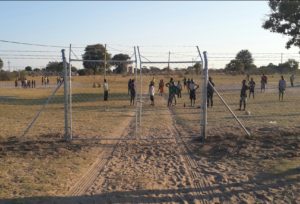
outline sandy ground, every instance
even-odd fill
[[[135,127],[132,121],[122,135],[122,139],[114,143],[114,148],[99,156],[101,162],[91,167],[92,171],[88,171],[73,188],[68,195],[57,198],[31,198],[23,201],[30,203],[155,203],[300,203],[300,171],[299,166],[300,151],[299,136],[300,128],[296,130],[277,129],[275,135],[268,135],[270,131],[269,127],[257,128],[257,134],[249,138],[229,134],[225,135],[216,135],[207,139],[206,144],[200,144],[196,137],[191,137],[191,134],[176,123],[176,115],[173,110],[165,107],[166,99],[157,96],[155,108],[145,104],[141,129],[142,135],[135,135]],[[276,166],[291,165],[288,161],[294,161],[288,170],[276,171]],[[92,179],[86,178],[93,174]],[[161,114],[157,114],[158,108]],[[230,132],[229,128],[226,132]]]

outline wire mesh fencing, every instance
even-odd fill
[[[44,72],[44,76],[29,76],[29,77],[14,81],[8,81],[4,82],[7,86],[0,86],[1,92],[0,100],[1,108],[1,116],[2,130],[0,134],[1,138],[13,137],[32,138],[40,136],[55,135],[63,135],[63,103],[63,91],[61,88],[61,81],[58,81],[59,76],[51,76]]]
[[[108,101],[104,101],[103,75],[89,76],[72,76],[72,131],[74,138],[109,138],[117,136],[114,131],[130,120],[132,125],[131,134],[135,135],[137,129],[139,138],[148,138],[169,137],[171,128],[174,121],[193,137],[200,137],[202,120],[203,80],[201,75],[148,75],[142,76],[142,87],[140,79],[135,82],[136,90],[136,105],[130,105],[130,94],[128,90],[128,80],[135,78],[134,75],[110,75],[106,76],[109,87]],[[1,108],[1,121],[2,125],[0,138],[19,137],[31,138],[56,136],[63,137],[64,133],[64,94],[63,85],[57,76],[48,76],[49,83],[45,83],[39,75],[27,79],[31,84],[25,87],[20,80],[17,87],[14,81],[4,82],[5,86],[0,86],[1,92],[0,100]],[[279,100],[278,82],[281,75],[267,75],[268,82],[265,90],[261,90],[260,75],[249,76],[256,82],[254,96],[249,97],[249,90],[245,110],[239,110],[240,96],[242,81],[246,76],[239,75],[235,76],[219,74],[211,74],[216,89],[227,104],[252,135],[260,133],[271,134],[277,131],[296,131],[299,126],[300,111],[297,104],[300,99],[299,93],[300,91],[299,76],[295,77],[294,88],[289,81],[289,75],[285,75],[287,87],[284,94],[283,101]],[[207,127],[207,136],[230,135],[244,135],[245,133],[218,96],[214,92],[213,107],[209,101]],[[176,86],[180,82],[182,88],[180,96],[176,95],[168,107],[169,89],[166,85],[172,76]],[[192,79],[197,86],[195,104],[191,104],[190,93],[187,82]],[[153,107],[149,94],[149,83],[155,80],[155,94]],[[164,89],[162,94],[159,93],[159,84],[162,79],[164,83]],[[138,120],[135,115],[141,116]],[[31,82],[35,81],[34,87]]]
[[[250,76],[249,79],[253,78],[255,82],[254,95],[247,91],[246,106],[244,111],[244,103],[240,105],[242,82],[245,79],[247,86],[249,82],[246,76],[213,75],[215,86],[219,93],[250,132],[253,135],[262,134],[272,134],[279,131],[296,131],[299,123],[299,110],[297,107],[297,101],[299,101],[299,87],[296,82],[295,87],[291,87],[289,83],[289,75],[284,76],[286,80],[287,87],[284,93],[283,100],[279,100],[279,95],[278,84],[280,79],[280,75],[267,75],[268,79],[267,85],[265,89],[261,89],[261,75],[256,75]],[[214,97],[214,106],[208,109],[208,123],[209,135],[219,135],[230,134],[237,135],[245,134],[229,112],[215,94]]]

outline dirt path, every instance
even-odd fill
[[[88,168],[86,172],[76,183],[69,191],[67,195],[68,196],[77,196],[85,194],[87,190],[92,184],[109,160],[118,143],[119,143],[123,136],[127,134],[129,124],[134,120],[130,117],[126,117],[124,121],[117,127],[116,128],[111,135],[112,136],[111,140],[105,140],[104,139],[103,144],[108,146],[108,148],[105,148],[99,151],[99,154],[95,162]],[[130,114],[134,116],[134,113]]]
[[[138,136],[137,140],[131,140],[134,133],[134,125],[131,125],[124,139],[117,145],[108,162],[95,180],[95,181],[87,191],[87,193],[92,195],[98,201],[116,203],[159,203],[163,202],[172,203],[184,202],[205,203],[202,197],[209,192],[203,193],[202,189],[207,186],[207,181],[196,171],[199,167],[193,159],[180,136],[174,122],[173,114],[166,106],[166,100],[162,97],[157,96],[155,107],[149,106],[147,100],[144,105],[141,129],[142,135]]]
[[[268,175],[261,174],[259,170],[263,156],[274,153],[271,149],[269,153],[264,148],[267,143],[260,144],[259,141],[251,140],[247,141],[231,138],[224,139],[216,142],[209,141],[204,145],[189,137],[191,133],[187,131],[177,123],[177,116],[173,108],[167,108],[165,98],[156,96],[156,103],[155,107],[150,106],[147,99],[144,105],[140,131],[142,134],[134,137],[135,130],[134,121],[128,125],[122,140],[114,144],[114,148],[109,152],[102,154],[91,169],[73,191],[73,195],[91,195],[93,196],[76,197],[76,202],[93,203],[254,203],[258,200],[265,203],[282,200],[286,201],[290,197],[295,200],[298,185],[295,181],[282,179],[274,180]],[[230,152],[230,147],[239,152],[237,155]],[[291,188],[292,194],[286,191]],[[297,175],[297,170],[291,173]],[[253,158],[249,157],[252,153]]]

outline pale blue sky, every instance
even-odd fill
[[[261,27],[263,20],[269,12],[267,1],[221,1],[161,2],[152,1],[112,2],[67,2],[0,2],[0,24],[1,28],[0,40],[6,40],[53,45],[67,45],[71,43],[75,46],[83,47],[87,44],[104,43],[111,47],[111,52],[125,51],[132,55],[132,46],[140,44],[142,54],[146,57],[151,58],[151,54],[156,58],[166,59],[166,54],[169,50],[173,52],[182,52],[182,55],[171,54],[171,58],[181,59],[185,56],[189,60],[198,54],[194,47],[182,47],[187,46],[199,45],[200,49],[208,52],[210,66],[216,68],[224,66],[235,53],[242,49],[248,49],[257,57],[256,64],[260,65],[266,63],[265,59],[279,63],[280,54],[271,54],[266,58],[262,58],[260,54],[255,55],[255,53],[297,53],[300,49],[294,48],[289,50],[285,49],[286,37],[265,30]],[[0,42],[0,56],[5,61],[10,60],[12,66],[21,67],[26,65],[43,66],[50,60],[54,60],[60,56],[59,48],[48,48],[47,50],[54,51],[48,59],[16,59],[17,53],[1,52],[1,50],[46,50],[45,48],[9,44]],[[82,52],[82,48],[73,51],[79,56]],[[297,56],[284,54],[285,58]]]

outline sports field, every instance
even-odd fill
[[[36,122],[25,136],[22,136],[31,121],[42,107],[56,85],[55,78],[50,78],[50,86],[39,86],[35,88],[13,88],[13,82],[3,82],[4,86],[0,86],[0,121],[1,125],[0,142],[0,203],[177,203],[300,203],[300,165],[300,111],[298,102],[300,101],[300,83],[296,81],[296,87],[290,87],[287,74],[285,77],[288,85],[283,101],[278,100],[278,87],[279,75],[268,75],[267,91],[260,93],[260,76],[252,76],[256,83],[255,98],[248,98],[246,111],[238,111],[241,83],[245,76],[239,75],[235,76],[215,74],[212,78],[220,94],[252,135],[248,137],[218,97],[214,94],[214,106],[208,108],[207,138],[204,144],[199,141],[201,129],[201,104],[202,80],[201,76],[170,76],[146,75],[142,77],[142,95],[140,95],[140,78],[136,83],[139,100],[142,99],[142,109],[129,105],[129,99],[127,82],[131,76],[111,75],[107,77],[109,84],[109,101],[103,101],[103,87],[93,88],[93,82],[102,83],[104,76],[77,76],[72,78],[72,113],[73,139],[70,143],[63,140],[64,126],[64,108],[63,85],[41,113]],[[186,89],[182,89],[182,98],[178,98],[175,106],[167,107],[168,90],[166,86],[164,96],[157,95],[158,81],[163,78],[165,83],[171,78],[182,83],[183,77],[192,78],[200,87],[197,91],[196,107],[190,107],[189,95]],[[148,84],[155,77],[155,106],[149,105]],[[136,130],[136,116],[141,109],[141,122]]]

